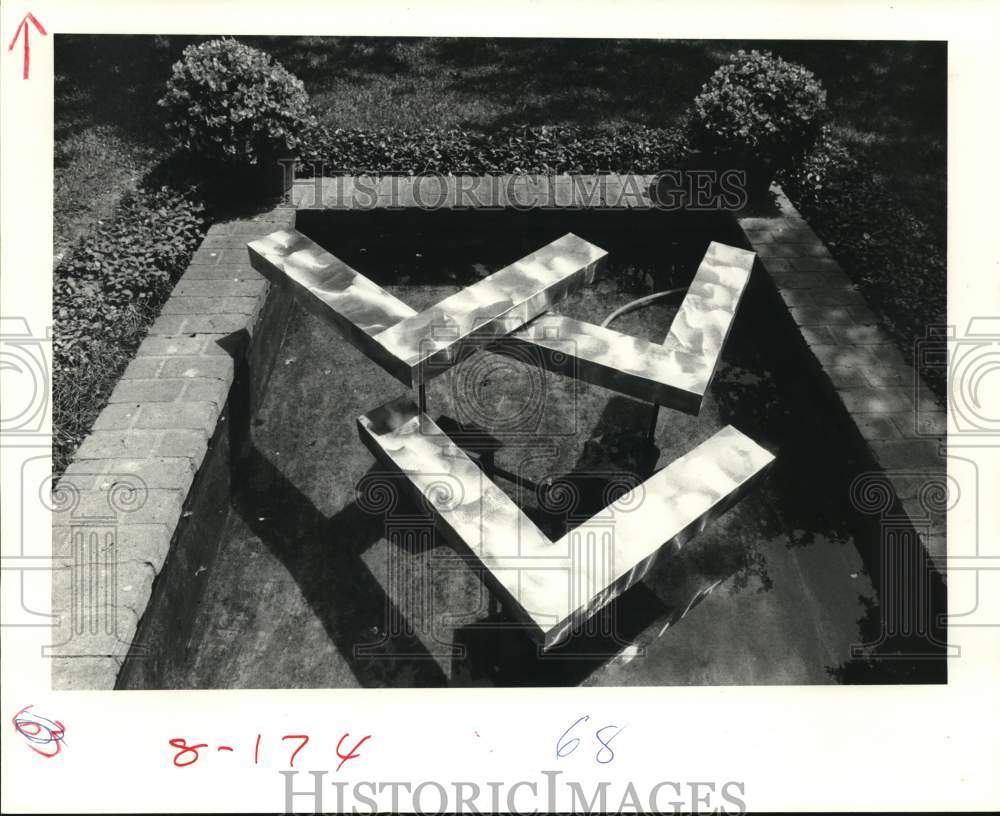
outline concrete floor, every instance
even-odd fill
[[[376,472],[373,460],[356,435],[355,417],[402,393],[402,387],[316,319],[296,309],[279,351],[265,401],[253,422],[251,454],[238,468],[241,486],[234,496],[217,561],[209,570],[187,655],[169,674],[187,688],[521,685],[803,684],[836,682],[846,676],[851,645],[867,639],[859,628],[876,596],[851,533],[836,430],[827,426],[824,403],[797,374],[790,341],[767,317],[766,297],[758,281],[745,300],[710,394],[697,418],[662,409],[654,450],[643,442],[649,406],[483,352],[434,382],[428,393],[429,413],[440,421],[476,422],[492,411],[496,469],[521,479],[494,477],[551,536],[573,523],[542,509],[531,486],[549,476],[571,475],[582,488],[583,516],[600,509],[589,482],[601,487],[616,474],[646,475],[730,423],[775,453],[778,461],[761,486],[609,608],[605,617],[617,636],[571,643],[572,659],[538,660],[522,634],[487,616],[488,596],[478,575],[455,558],[449,545],[429,537],[403,540],[386,529],[426,527],[405,502],[391,514],[366,512],[356,499],[356,486]],[[594,323],[635,296],[634,277],[614,268],[601,282],[564,302],[560,311]],[[614,324],[619,331],[662,341],[676,307],[676,299],[629,315]],[[460,280],[386,287],[418,309],[432,304],[465,283]],[[525,409],[535,397],[544,400],[541,415]]]

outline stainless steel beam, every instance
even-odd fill
[[[752,252],[712,241],[664,341],[664,346],[699,354],[705,359],[707,375],[699,386],[702,399],[710,385],[739,303],[750,277],[756,255]],[[655,442],[659,405],[654,403],[649,419],[648,436],[650,442]]]
[[[711,382],[742,295],[749,280],[755,256],[752,252],[713,242],[706,252],[663,344],[659,345],[609,329],[558,315],[544,315],[491,345],[491,350],[500,353],[530,350],[535,354],[518,354],[518,359],[536,360],[541,367],[577,377],[581,380],[650,402],[697,415]]]
[[[334,326],[346,339],[408,387],[416,387],[450,368],[464,353],[482,347],[481,339],[503,336],[542,313],[573,289],[594,279],[598,265],[608,253],[570,233],[418,314],[405,304],[295,230],[281,230],[248,245],[253,267],[274,283],[290,291],[309,310]]]
[[[654,475],[556,542],[550,541],[520,509],[428,416],[420,414],[409,397],[400,398],[358,418],[359,435],[381,464],[405,476],[415,495],[432,508],[440,528],[461,555],[477,568],[485,568],[489,584],[517,619],[528,624],[545,649],[550,648],[570,634],[571,630],[642,578],[659,556],[678,549],[741,497],[774,458],[771,454],[730,426]]]
[[[714,376],[716,367],[733,322],[741,298],[749,281],[756,253],[713,241],[709,246],[664,341],[664,347],[701,356],[704,365],[699,368],[698,391],[704,396]]]
[[[409,485],[434,511],[439,527],[468,561],[485,572],[490,587],[548,649],[643,577],[658,557],[681,546],[742,495],[774,457],[730,426],[656,474],[555,543],[548,539],[502,490],[424,413],[423,383],[461,360],[465,352],[490,343],[498,350],[527,346],[537,351],[537,364],[644,399],[697,414],[712,377],[753,264],[754,254],[713,242],[710,246],[662,346],[559,315],[537,318],[570,290],[592,279],[606,252],[571,233],[419,314],[298,232],[285,229],[248,245],[254,267],[277,285],[289,290],[306,308],[331,323],[350,342],[421,395],[420,407],[405,396],[358,418],[360,437],[381,463],[405,475]]]
[[[441,374],[461,359],[464,351],[483,347],[482,338],[502,337],[546,311],[561,298],[579,286],[593,281],[599,263],[608,255],[604,250],[572,234],[568,234],[418,314],[399,322],[377,335],[377,340],[402,363],[396,377],[411,387]]]
[[[568,552],[572,573],[569,613],[557,624],[544,630],[546,649],[566,638],[579,625],[643,578],[658,561],[678,551],[748,493],[774,459],[773,455],[731,426],[726,426],[700,445],[674,461],[617,500],[598,515],[568,532],[556,545]],[[534,613],[558,616],[564,607],[552,593],[553,581],[547,576],[537,583],[537,591],[530,599]]]
[[[345,339],[383,367],[392,362],[390,354],[376,337],[386,329],[417,313],[413,309],[295,230],[281,230],[247,244],[252,266],[273,284],[289,292],[309,311],[333,326]]]
[[[675,349],[561,315],[543,315],[521,329],[491,344],[490,350],[502,354],[517,355],[517,359],[535,363],[540,367],[576,378],[636,398],[695,414],[700,410],[703,394],[701,388],[708,363],[703,356]]]

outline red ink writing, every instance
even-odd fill
[[[52,720],[37,714],[28,712],[34,707],[33,704],[23,708],[15,714],[12,720],[15,730],[27,741],[29,749],[46,758],[52,758],[58,755],[65,741],[65,727],[59,720]]]
[[[339,739],[336,751],[337,755],[341,760],[337,767],[338,772],[347,760],[359,758],[357,752],[361,745],[371,737],[371,735],[366,735],[351,748],[346,755],[341,752],[341,747],[344,740],[349,736],[349,731]]]
[[[289,767],[293,767],[296,755],[302,750],[309,741],[309,737],[306,735],[285,735],[280,739],[285,740],[293,739],[302,740],[302,744],[292,752],[289,762]]]
[[[199,749],[207,747],[207,743],[202,743],[188,746],[185,739],[181,738],[170,739],[168,743],[179,751],[173,758],[173,764],[178,767],[185,767],[192,764],[197,761],[199,757],[198,752]],[[181,758],[190,753],[190,757],[185,760]]]
[[[29,11],[22,19],[8,47],[8,52],[13,51],[15,45],[23,30],[23,66],[22,79],[27,80],[29,77],[30,55],[30,49],[29,38],[30,30],[29,21],[41,35],[47,35],[46,30],[36,18]]]
[[[201,749],[214,750],[216,754],[223,753],[237,753],[240,749],[237,743],[212,745],[206,742],[194,743],[183,737],[175,737],[168,740],[168,744],[175,750],[172,760],[175,767],[187,767],[196,763],[202,756]],[[288,767],[293,768],[298,757],[305,747],[315,745],[309,734],[286,734],[279,738],[281,742],[288,743],[289,753],[287,748],[281,754],[288,757]],[[335,753],[339,761],[336,770],[340,770],[347,761],[360,758],[360,748],[372,735],[367,735],[356,741],[349,750],[344,750],[345,742],[351,735],[347,731],[340,738],[336,745]],[[253,764],[258,765],[266,757],[267,751],[266,741],[259,732],[255,737],[252,753]],[[310,752],[315,752],[315,747],[310,747]]]

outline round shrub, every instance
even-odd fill
[[[268,54],[232,39],[218,39],[187,47],[173,69],[165,94],[158,104],[167,110],[167,130],[181,149],[206,160],[243,165],[258,165],[268,162],[274,155],[296,150],[300,136],[308,120],[308,96],[302,82]]]
[[[813,74],[801,65],[788,62],[767,52],[741,50],[715,71],[694,101],[694,128],[700,142],[709,149],[776,168],[786,166],[811,147],[820,131],[826,114],[826,92]]]

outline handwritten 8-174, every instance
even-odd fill
[[[266,739],[258,732],[249,743],[244,745],[224,744],[211,745],[206,742],[189,742],[187,737],[176,737],[168,739],[168,744],[173,750],[172,764],[180,769],[194,765],[205,755],[232,754],[245,754],[257,765],[276,761],[283,762],[287,759],[288,767],[293,768],[298,757],[311,743],[311,736],[303,733],[283,735],[279,737]],[[344,732],[338,741],[335,750],[339,763],[336,768],[337,772],[350,760],[359,759],[361,746],[372,737],[368,734],[352,742],[349,732]],[[328,755],[328,751],[313,744],[310,749]]]

